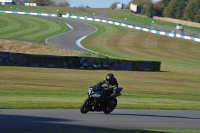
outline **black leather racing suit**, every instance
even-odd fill
[[[109,92],[111,93],[111,95],[107,97],[116,97],[117,95],[118,83],[115,77],[111,83],[108,83],[105,78],[104,79],[97,83],[97,85],[101,85],[106,84],[107,87]]]

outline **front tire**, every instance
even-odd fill
[[[105,108],[103,112],[106,114],[109,114],[110,113],[116,108],[117,104],[117,99],[115,98],[116,99],[112,100],[110,104]]]
[[[80,108],[80,112],[83,114],[85,114],[89,112],[88,107],[87,106],[90,100],[88,97],[87,99],[85,99]]]

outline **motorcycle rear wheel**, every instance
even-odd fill
[[[103,112],[106,114],[112,113],[111,112],[116,108],[117,104],[117,99],[116,98],[113,100],[111,101],[113,102],[111,106],[106,107]]]
[[[80,108],[80,112],[83,114],[85,114],[89,112],[88,107],[87,109],[88,102],[91,100],[88,98],[86,99],[85,99]]]

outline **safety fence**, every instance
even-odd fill
[[[126,23],[120,22],[109,20],[107,20],[99,18],[90,18],[86,16],[83,17],[79,16],[63,15],[61,16],[65,18],[70,18],[86,20],[100,22],[110,24],[112,24],[125,27],[137,30],[139,30],[151,33],[162,35],[170,37],[174,37],[184,39],[190,40],[198,42],[200,42],[200,38],[196,38],[191,36],[182,35],[182,34],[173,33],[157,30],[156,30],[149,28],[141,27],[133,25]],[[0,10],[0,13],[4,13],[19,14],[31,15],[42,16],[48,16],[55,17],[58,15],[54,14],[37,13],[26,12],[22,12],[8,11],[4,11]]]
[[[106,58],[101,58],[85,57],[67,56],[63,56],[43,55],[30,54],[18,53],[4,52],[0,52],[0,66],[16,66],[35,67],[56,68],[78,69],[88,69],[113,70],[119,70],[140,71],[160,71],[161,63],[162,62],[154,61],[139,61],[125,60]]]

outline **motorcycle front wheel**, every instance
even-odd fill
[[[83,114],[89,113],[87,112],[89,111],[87,106],[90,100],[88,97],[87,99],[85,99],[80,108],[80,112]]]

